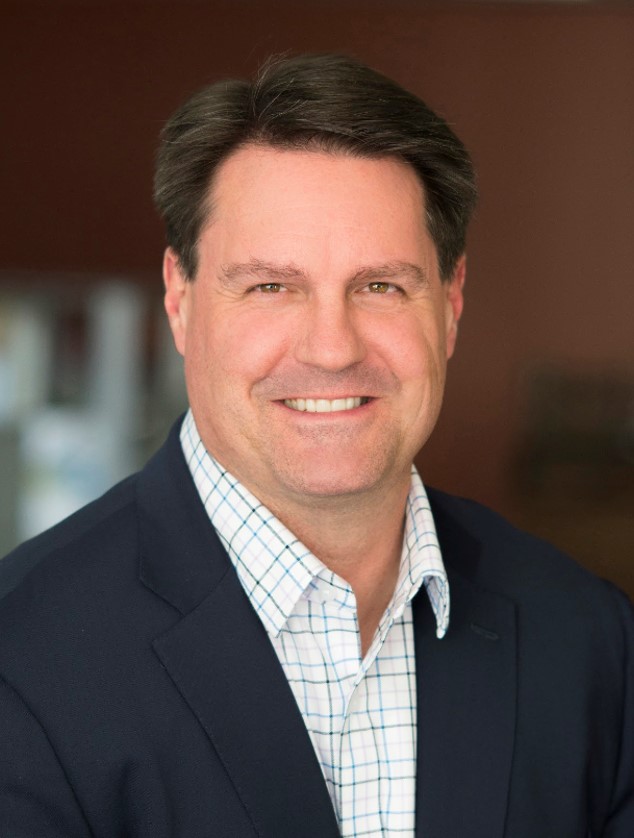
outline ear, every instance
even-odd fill
[[[463,291],[466,275],[466,254],[462,254],[457,263],[452,278],[445,284],[446,305],[445,309],[446,313],[446,355],[448,359],[453,355],[457,339],[458,323],[462,314],[464,302]]]
[[[167,248],[164,255],[163,264],[163,277],[165,289],[164,304],[176,348],[181,355],[185,354],[186,337],[190,304],[191,290],[191,281],[187,280],[182,271],[177,254],[171,248]]]

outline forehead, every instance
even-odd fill
[[[219,167],[211,187],[207,234],[215,237],[248,238],[250,243],[278,240],[320,239],[369,245],[373,242],[380,248],[419,244],[421,236],[428,238],[426,229],[424,190],[412,166],[394,157],[370,158],[311,150],[282,150],[262,145],[248,145],[234,152]]]
[[[364,157],[343,151],[332,152],[319,149],[282,149],[264,144],[247,144],[232,152],[219,166],[212,181],[210,195],[214,204],[226,191],[226,187],[232,188],[239,184],[243,186],[264,187],[267,182],[283,180],[291,176],[301,179],[303,184],[335,185],[332,179],[344,177],[346,181],[357,177],[370,179],[381,186],[397,185],[415,193],[416,197],[424,202],[423,187],[414,168],[408,163],[394,156]]]

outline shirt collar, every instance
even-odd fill
[[[234,566],[244,589],[269,634],[278,636],[301,596],[314,590],[316,581],[322,588],[323,581],[328,580],[338,588],[337,577],[316,557],[253,495],[205,450],[190,409],[182,423],[180,438],[185,458],[204,506]],[[426,589],[435,616],[438,638],[444,637],[449,621],[449,588],[431,511],[424,487],[416,469],[412,465],[412,481],[406,505],[404,537],[400,569],[393,599],[387,609],[392,618],[398,616],[423,585]]]

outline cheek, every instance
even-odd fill
[[[439,333],[438,324],[433,321],[421,322],[417,319],[409,321],[402,321],[396,325],[399,327],[390,331],[389,349],[392,367],[397,376],[401,381],[405,381],[422,386],[429,377],[433,375],[444,355],[444,336]]]
[[[204,342],[209,362],[213,367],[211,373],[214,377],[223,376],[225,389],[234,389],[249,386],[270,374],[289,350],[287,336],[289,332],[282,316],[278,318],[259,312],[241,312],[233,316],[225,314],[209,325]]]
[[[190,400],[200,403],[212,402],[219,393],[231,380],[231,375],[227,367],[227,358],[231,359],[231,347],[227,345],[230,333],[226,334],[221,318],[202,316],[205,309],[210,310],[205,300],[204,304],[197,306],[195,310],[196,316],[191,319],[188,327],[187,342],[184,363],[185,376]]]

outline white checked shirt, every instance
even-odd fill
[[[401,565],[395,592],[364,659],[360,658],[360,638],[354,593],[348,584],[319,561],[286,527],[204,449],[190,410],[180,431],[183,451],[204,506],[227,551],[245,591],[267,631],[295,697],[322,769],[343,837],[415,835],[416,720],[416,678],[411,599],[424,584],[436,618],[438,639],[446,633],[449,617],[449,588],[424,485],[414,467],[407,505]]]

